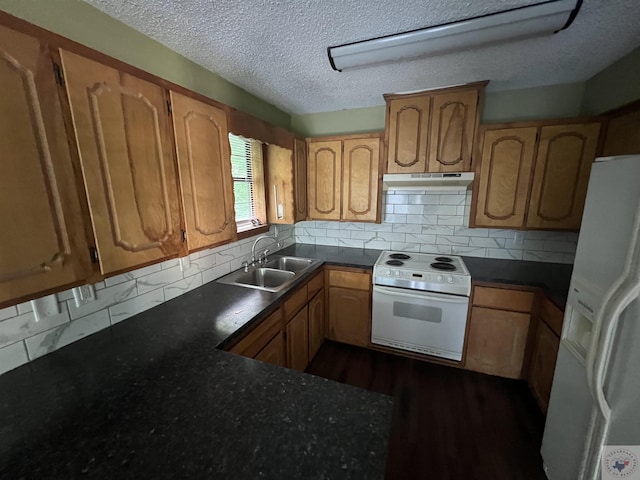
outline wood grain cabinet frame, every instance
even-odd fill
[[[227,123],[227,113],[224,109],[184,95],[171,90],[172,114],[178,162],[188,249],[192,251],[234,241],[236,237],[233,184],[231,172],[230,151]]]
[[[0,81],[3,91],[0,101],[2,115],[0,119],[0,160],[2,174],[0,178],[0,220],[3,226],[0,230],[0,308],[26,296],[47,292],[88,278],[92,270],[79,197],[72,164],[72,156],[67,139],[61,105],[58,95],[53,65],[46,48],[38,38],[0,26]]]
[[[182,250],[182,240],[180,204],[167,95],[162,87],[117,69],[65,50],[60,51],[74,128],[102,274],[108,274],[129,269],[179,254]]]
[[[605,114],[607,121],[601,155],[606,156],[640,154],[640,101],[637,101]]]

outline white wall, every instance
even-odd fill
[[[439,194],[411,191],[390,191],[383,195],[383,224],[333,222],[329,221],[315,221],[301,222],[295,225],[295,238],[297,243],[379,249],[387,249],[414,252],[448,254],[481,257],[563,263],[573,263],[577,242],[578,234],[570,232],[523,231],[523,244],[515,244],[514,237],[516,230],[468,228],[471,194],[459,194],[451,192],[443,192]]]
[[[95,285],[96,301],[76,308],[71,289],[56,294],[61,313],[36,321],[30,302],[17,305],[0,310],[0,374],[26,363],[82,338],[172,299],[241,267],[241,263],[250,257],[251,246],[256,237],[251,237],[234,243],[189,254],[189,267],[182,272],[178,258],[109,278]],[[294,243],[293,225],[278,225],[278,235],[283,248]],[[272,225],[270,233],[275,233]]]

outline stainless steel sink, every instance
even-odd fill
[[[304,270],[308,268],[314,261],[313,259],[301,258],[297,257],[283,256],[284,257],[274,258],[266,263],[265,262],[264,267],[293,272],[299,272]]]
[[[246,271],[241,269],[224,276],[217,280],[220,283],[228,284],[272,292],[279,292],[294,282],[296,278],[312,267],[321,262],[320,260],[316,260],[304,258],[287,256],[273,258],[264,264],[251,267]]]

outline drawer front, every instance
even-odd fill
[[[535,295],[532,291],[527,291],[475,286],[473,293],[473,305],[497,309],[524,312],[530,313]]]
[[[370,274],[338,270],[329,270],[329,285],[333,287],[338,287],[347,288],[370,291],[371,287],[371,278]]]
[[[309,300],[314,297],[315,294],[323,288],[324,284],[324,277],[323,272],[319,272],[318,274],[309,281],[307,285],[308,293],[308,298]]]
[[[540,312],[541,316],[544,321],[558,337],[561,336],[562,324],[563,324],[564,312],[545,297],[541,303],[541,308]]]
[[[307,285],[304,285],[296,290],[288,299],[284,301],[284,306],[285,320],[288,321],[306,304],[308,300],[307,289]]]
[[[261,322],[242,339],[230,349],[231,352],[252,358],[256,356],[274,337],[281,328],[282,324],[282,309],[278,308],[275,312],[271,314]]]

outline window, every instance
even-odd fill
[[[255,140],[229,134],[229,138],[231,149],[231,159],[235,206],[235,218],[238,232],[245,231],[265,223],[265,204],[262,143]]]

